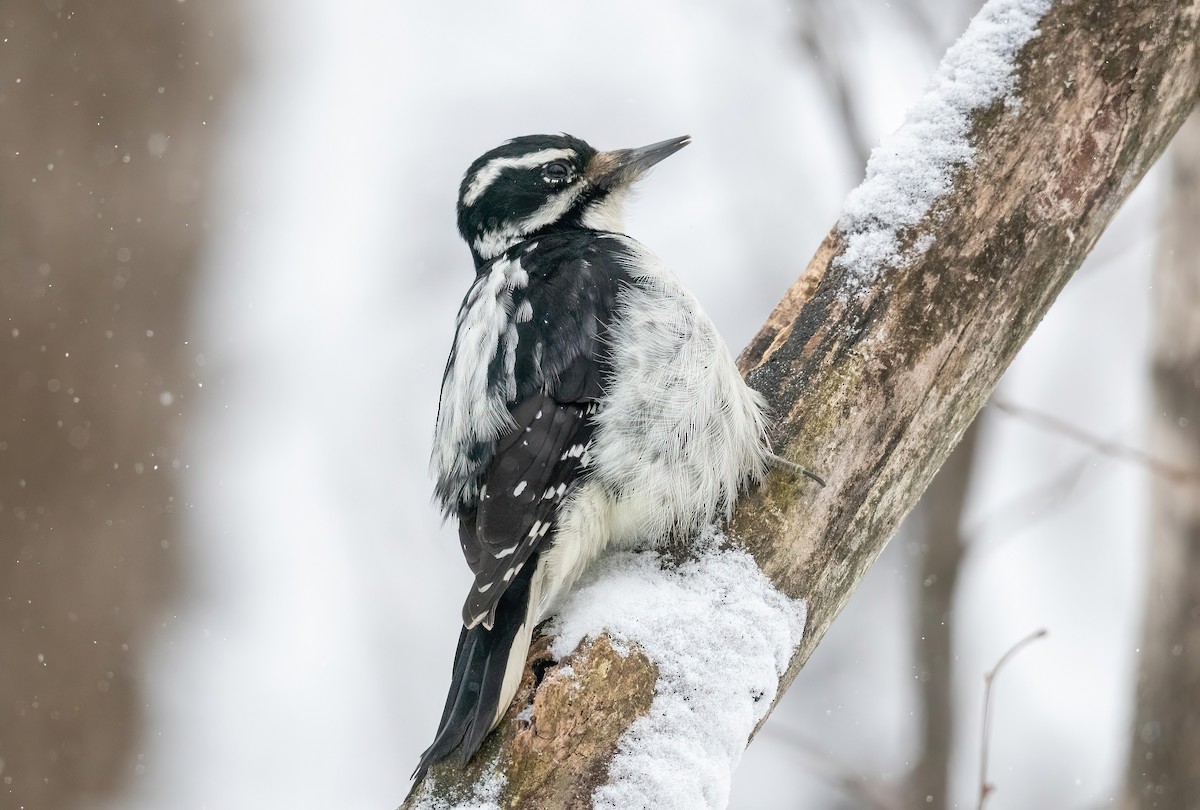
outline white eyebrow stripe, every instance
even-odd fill
[[[505,168],[531,168],[556,159],[571,159],[577,156],[575,150],[563,148],[551,148],[518,157],[504,157],[494,158],[477,171],[472,178],[462,199],[463,204],[467,206],[473,205]]]

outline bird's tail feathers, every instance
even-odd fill
[[[418,785],[431,765],[447,758],[457,750],[460,761],[465,764],[475,755],[486,736],[499,722],[518,688],[529,648],[539,600],[530,598],[531,583],[537,564],[532,558],[511,584],[498,605],[494,625],[490,630],[481,624],[461,631],[454,663],[452,681],[437,733],[433,742],[423,753],[412,777]]]

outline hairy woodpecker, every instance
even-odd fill
[[[730,510],[740,488],[761,476],[768,458],[761,398],[744,384],[722,339],[700,305],[649,250],[622,233],[621,206],[632,184],[651,167],[691,142],[684,136],[636,149],[601,152],[568,134],[518,137],[476,159],[463,177],[458,200],[458,227],[474,258],[476,276],[459,310],[454,341],[444,373],[431,463],[437,499],[447,516],[457,516],[462,551],[476,578],[465,602],[453,678],[437,734],[413,774],[419,781],[430,765],[456,752],[466,764],[507,709],[520,681],[533,629],[605,547],[687,536]]]

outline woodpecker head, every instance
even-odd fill
[[[466,172],[460,188],[458,204],[458,230],[471,249],[477,268],[517,243],[555,226],[614,231],[621,230],[621,207],[629,187],[653,165],[687,145],[691,139],[686,135],[639,148],[600,152],[581,140],[565,134],[523,136],[512,140],[478,158]]]

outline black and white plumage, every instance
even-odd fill
[[[457,517],[463,554],[476,577],[466,601],[453,679],[436,738],[422,756],[416,776],[456,751],[466,763],[504,713],[519,683],[533,628],[604,548],[689,535],[730,510],[739,489],[762,474],[768,457],[761,400],[740,378],[728,350],[697,302],[647,249],[621,232],[620,208],[627,191],[651,166],[690,142],[681,137],[639,149],[599,152],[581,140],[565,135],[519,137],[478,158],[467,171],[460,189],[457,224],[475,259],[476,275],[459,311],[454,341],[444,375],[432,459],[437,498],[447,515]]]

